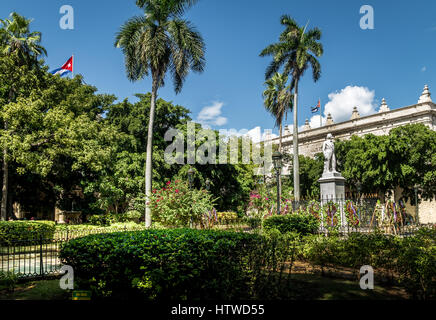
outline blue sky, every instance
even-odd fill
[[[215,129],[251,129],[257,126],[273,128],[275,120],[263,109],[264,71],[271,58],[259,58],[260,51],[269,44],[275,42],[283,29],[279,22],[281,14],[288,14],[295,18],[300,25],[309,22],[309,29],[317,25],[323,32],[324,55],[320,59],[322,67],[322,77],[316,84],[312,81],[311,72],[307,72],[300,84],[299,126],[303,125],[306,118],[312,118],[310,107],[315,106],[319,98],[337,121],[345,120],[351,112],[353,105],[358,104],[362,114],[369,114],[375,112],[384,96],[392,109],[416,103],[426,83],[436,95],[435,61],[436,43],[436,2],[432,0],[401,1],[387,0],[334,0],[330,1],[316,0],[297,1],[291,0],[200,0],[198,4],[189,10],[186,16],[199,30],[206,42],[206,68],[203,74],[191,74],[187,79],[182,92],[176,96],[170,80],[159,92],[159,97],[184,106],[191,110],[193,119],[210,119],[208,123]],[[150,92],[151,82],[148,78],[135,84],[126,79],[122,51],[113,47],[115,33],[128,18],[142,13],[135,5],[135,0],[112,1],[94,0],[47,0],[42,2],[31,0],[5,0],[0,3],[0,18],[6,18],[12,10],[33,19],[32,29],[43,32],[43,44],[48,52],[47,63],[51,69],[59,68],[73,53],[75,57],[75,72],[83,75],[86,83],[96,86],[101,93],[113,93],[121,100],[127,97],[135,102],[134,93]],[[70,5],[74,8],[75,30],[62,30],[59,26],[60,15],[59,10],[62,5]],[[363,30],[358,26],[362,16],[359,12],[361,5],[369,4],[374,8],[375,30]],[[288,114],[287,124],[292,124],[292,114]],[[313,119],[315,125],[319,120]]]

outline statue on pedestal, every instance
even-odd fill
[[[325,161],[324,162],[324,170],[323,174],[334,172],[332,173],[336,173],[336,165],[335,148],[332,134],[329,133],[326,140],[323,144],[323,148],[322,149],[324,156]]]

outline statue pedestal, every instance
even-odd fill
[[[321,200],[322,204],[326,203],[329,200],[336,201],[340,199],[344,199],[345,195],[345,178],[338,172],[328,172],[323,174],[321,178],[317,181],[321,184],[320,185]]]

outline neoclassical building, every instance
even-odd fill
[[[336,124],[329,113],[325,126],[313,129],[309,126],[309,122],[307,119],[303,130],[299,132],[299,154],[311,157],[318,153],[322,152],[322,145],[328,133],[332,134],[334,138],[342,140],[349,139],[354,135],[363,136],[370,133],[377,135],[387,135],[394,128],[412,123],[423,123],[433,130],[436,130],[436,104],[432,102],[431,94],[427,85],[424,90],[419,99],[417,104],[392,110],[388,106],[385,99],[383,99],[378,113],[363,117],[359,116],[358,105],[354,109],[351,118],[347,121]],[[291,131],[286,126],[282,141],[284,150],[289,153],[293,153],[293,136]],[[266,139],[274,144],[279,144],[279,138],[270,139]]]
[[[380,107],[378,113],[362,117],[359,114],[358,106],[354,107],[351,118],[347,121],[336,124],[329,113],[325,126],[318,128],[311,128],[307,119],[303,129],[299,134],[299,154],[311,157],[318,153],[322,152],[322,145],[326,138],[327,134],[331,133],[335,139],[345,140],[350,139],[352,135],[363,136],[371,133],[375,135],[387,135],[394,128],[408,124],[415,123],[422,123],[436,131],[436,104],[432,102],[430,90],[426,85],[416,104],[392,110],[389,107],[384,98]],[[420,221],[424,223],[436,223],[436,201],[422,202],[419,207],[420,215]],[[289,153],[293,153],[293,136],[291,131],[286,126],[282,141],[284,152]],[[401,189],[399,188],[394,193],[394,200],[398,200],[401,196]],[[267,137],[266,141],[275,144],[279,144],[279,138],[269,139]],[[409,205],[409,210],[414,213],[414,207]],[[284,173],[290,175],[289,168]]]

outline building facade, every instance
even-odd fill
[[[302,131],[300,131],[298,136],[299,142],[299,154],[304,156],[313,157],[317,154],[322,152],[322,145],[326,138],[327,134],[331,133],[335,140],[345,140],[350,139],[353,135],[362,136],[367,134],[382,135],[386,135],[394,128],[409,124],[417,123],[421,123],[436,131],[436,104],[432,102],[430,90],[426,84],[417,104],[392,110],[389,107],[385,99],[383,99],[378,113],[363,117],[359,116],[358,105],[354,108],[350,120],[336,124],[329,113],[325,126],[313,129],[309,126],[309,122],[307,119]],[[436,223],[436,200],[432,201],[423,201],[419,208],[420,222],[425,223]],[[282,142],[284,153],[293,154],[293,136],[291,131],[287,126],[284,131]],[[398,188],[394,191],[393,200],[398,200],[401,196],[401,188]],[[267,137],[266,141],[275,144],[279,144],[279,138],[272,139]],[[285,168],[283,173],[286,175],[292,174],[291,168]],[[408,210],[413,213],[415,208],[408,203]]]

